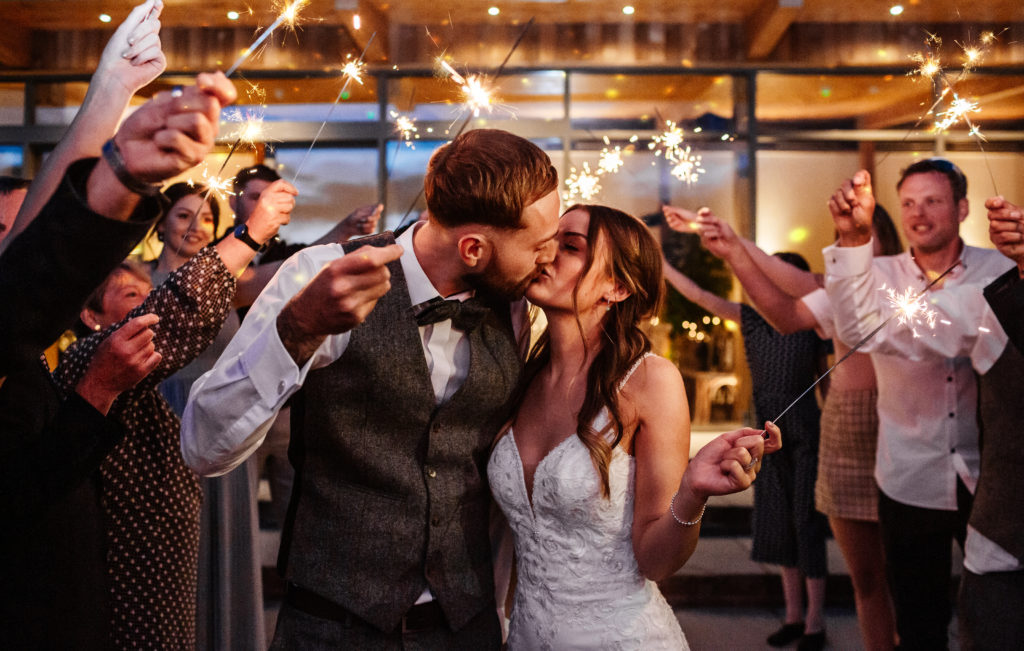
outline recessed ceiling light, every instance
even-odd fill
[[[353,27],[356,31],[361,29],[361,16],[357,13],[353,15]]]
[[[99,15],[99,20],[104,23],[108,23],[112,20],[110,15],[104,13]]]
[[[230,20],[237,20],[239,17],[239,13],[236,11],[231,11],[227,12],[227,18]]]
[[[897,4],[890,7],[889,12],[892,16],[897,16],[902,14],[905,8],[901,5]]]
[[[488,9],[488,14],[492,16],[496,16],[500,14],[500,10],[497,6],[493,6]]]
[[[630,5],[627,5],[622,8],[622,13],[626,15],[633,15],[635,11],[634,7]]]

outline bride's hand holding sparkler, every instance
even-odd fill
[[[986,200],[985,205],[988,210],[989,228],[990,239],[1001,253],[1016,262],[1022,278],[1024,278],[1024,210],[1000,196],[996,196]]]
[[[829,199],[828,206],[838,233],[840,246],[859,246],[870,242],[872,235],[872,223],[875,204],[870,175],[866,170],[860,170],[852,178],[845,180]]]
[[[725,433],[712,440],[697,453],[690,462],[680,484],[679,495],[691,494],[699,499],[714,495],[725,495],[747,489],[755,479],[765,455],[776,452],[782,447],[781,433],[778,426],[766,421],[765,430],[770,437],[765,438],[761,430],[746,428]]]

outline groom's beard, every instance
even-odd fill
[[[483,273],[467,277],[466,282],[476,290],[499,297],[510,302],[517,301],[522,298],[532,282],[539,276],[543,269],[544,265],[538,265],[523,278],[509,278],[503,275],[493,264]]]

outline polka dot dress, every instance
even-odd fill
[[[198,477],[185,465],[180,452],[180,421],[157,390],[158,383],[184,366],[209,345],[222,326],[234,294],[235,281],[212,248],[206,248],[166,279],[128,318],[151,312],[161,317],[154,329],[156,350],[164,356],[156,370],[115,401],[109,415],[125,425],[126,436],[101,465],[102,501],[108,535],[107,567],[111,578],[112,648],[194,648],[199,518],[201,492]],[[99,345],[117,326],[78,341],[68,350],[54,377],[69,392],[86,371]]]
[[[807,394],[777,423],[782,431],[783,447],[779,452],[765,457],[754,485],[752,560],[798,568],[808,577],[819,578],[827,574],[826,545],[827,519],[815,509],[815,486],[818,462],[820,413],[814,395]],[[780,334],[749,305],[741,305],[741,332],[752,380],[757,426],[776,417],[815,380],[818,370],[818,360],[829,346],[811,330],[786,335]]]

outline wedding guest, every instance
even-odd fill
[[[880,347],[892,330],[866,342],[861,350],[872,354],[878,385],[879,441],[875,476],[880,489],[879,513],[901,649],[936,649],[948,646],[948,625],[953,611],[949,596],[952,541],[964,545],[967,522],[980,470],[976,375],[967,356],[929,351],[919,355],[908,349],[883,352]],[[833,194],[829,204],[839,241],[825,250],[826,288],[837,315],[835,323],[841,340],[853,346],[872,331],[885,297],[878,287],[920,292],[928,288],[931,296],[959,287],[971,287],[970,293],[981,293],[981,288],[1013,264],[995,251],[966,246],[959,236],[959,224],[968,216],[967,180],[959,168],[944,158],[918,160],[903,171],[897,184],[903,234],[911,250],[895,256],[875,258],[872,251],[871,230],[875,201],[868,171],[859,171]],[[971,310],[968,303],[950,306],[957,311]]]
[[[895,643],[895,620],[885,573],[885,561],[877,515],[878,491],[873,475],[878,432],[876,404],[877,391],[873,367],[869,355],[858,353],[847,356],[850,348],[835,336],[834,309],[815,275],[767,254],[750,241],[737,236],[727,223],[704,210],[697,214],[667,205],[664,209],[669,224],[680,231],[696,225],[710,251],[726,260],[760,313],[778,332],[785,334],[814,329],[822,336],[832,339],[836,358],[846,360],[831,371],[821,418],[821,432],[815,498],[816,509],[825,514],[849,570],[864,647],[870,650],[892,649]],[[894,255],[902,250],[897,230],[885,210],[876,204],[873,229],[876,255]],[[802,634],[798,626],[791,624],[785,630]]]
[[[81,320],[98,333],[73,343],[53,376],[66,392],[76,386],[105,338],[125,320],[145,314],[156,314],[160,320],[152,343],[161,360],[146,378],[116,400],[109,415],[124,426],[126,434],[100,465],[112,608],[111,647],[130,648],[142,644],[168,648],[195,648],[196,581],[201,493],[198,478],[185,465],[181,456],[180,421],[156,389],[160,382],[206,349],[220,330],[231,306],[236,275],[247,266],[257,251],[232,234],[213,247],[201,248],[153,291],[146,268],[126,264],[113,272],[82,309]],[[180,186],[170,186],[176,200],[158,227],[171,258],[212,240],[212,211],[204,200],[205,188],[182,192]],[[287,220],[295,202],[291,192],[282,192],[271,208],[257,213],[250,225],[251,237],[266,243]]]

